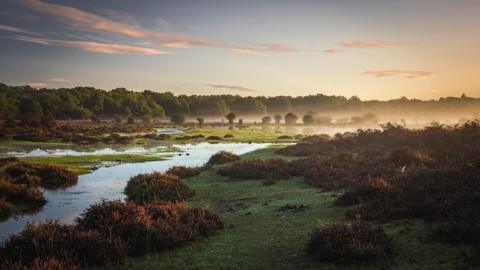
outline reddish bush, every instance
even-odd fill
[[[28,266],[23,265],[18,262],[7,262],[2,266],[4,270],[78,270],[81,268],[74,262],[67,262],[59,260],[55,258],[51,258],[46,260],[36,259]]]
[[[77,220],[78,227],[83,230],[95,230],[99,231],[104,235],[114,235],[126,242],[130,255],[140,255],[152,251],[160,250],[179,245],[188,241],[192,240],[201,235],[209,235],[214,231],[222,228],[222,224],[217,216],[203,209],[189,209],[185,203],[162,202],[140,206],[130,202],[126,203],[115,201],[108,202],[106,201],[96,204],[87,209]]]
[[[11,163],[16,163],[20,161],[18,158],[14,157],[6,157],[8,158],[4,158],[0,159],[0,167],[2,167]]]
[[[0,220],[2,220],[8,218],[13,212],[13,208],[12,204],[8,202],[5,198],[0,197]]]
[[[206,165],[208,166],[215,165],[225,164],[231,162],[236,161],[240,159],[239,156],[230,152],[222,151],[219,152],[211,156],[209,160]]]
[[[98,232],[88,231],[80,231],[70,225],[64,225],[54,221],[37,224],[28,224],[22,232],[16,235],[11,236],[0,248],[0,257],[2,262],[11,262],[18,263],[23,266],[33,266],[34,260],[47,261],[54,259],[69,264],[73,262],[80,265],[87,266],[97,266],[114,263],[120,263],[124,258],[126,253],[123,243],[119,240],[115,238],[106,238]]]
[[[15,184],[10,180],[0,179],[0,197],[2,197],[6,200],[10,202],[17,203],[26,203],[30,204],[43,205],[46,201],[43,196],[42,192],[40,190],[37,186],[31,186],[24,184]]]
[[[233,163],[230,167],[226,168],[222,168],[217,172],[221,175],[230,177],[230,179],[264,179],[271,180],[288,179],[290,175],[288,168],[288,162],[280,159],[254,159],[250,160],[246,160],[240,161]]]
[[[379,203],[384,202],[388,196],[392,196],[393,188],[393,184],[381,178],[374,178],[362,182],[356,185],[344,193],[336,199],[335,204],[339,206],[346,206],[358,204],[362,202],[370,202],[375,201]]]
[[[179,177],[170,174],[153,173],[149,174],[141,174],[131,178],[127,183],[124,191],[128,198],[128,200],[138,203],[149,203],[155,201],[174,201],[172,202],[182,201],[193,195],[193,191],[181,181]]]
[[[17,182],[35,186],[39,185],[46,188],[63,188],[77,184],[78,178],[77,174],[59,165],[50,165],[34,164],[26,162],[17,162],[7,167],[5,171],[15,182]]]
[[[209,136],[205,139],[210,140],[223,140],[223,138],[222,137],[213,135],[214,136]]]
[[[352,224],[340,223],[330,224],[323,228],[314,231],[307,245],[306,252],[318,260],[339,263],[353,263],[372,262],[383,259],[392,254],[394,249],[391,238],[385,233],[381,227],[367,222],[354,221]]]
[[[174,175],[180,178],[180,179],[184,179],[190,177],[198,175],[200,172],[201,171],[197,168],[181,166],[173,166],[165,173],[167,174]]]

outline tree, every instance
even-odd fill
[[[180,125],[184,123],[185,121],[186,120],[184,115],[180,114],[173,114],[170,118],[171,123]]]
[[[306,125],[310,125],[314,123],[314,118],[312,114],[307,114],[303,116],[303,123]]]
[[[272,119],[270,116],[266,116],[262,118],[262,124],[267,125],[271,123]]]
[[[135,122],[135,121],[134,117],[130,116],[129,118],[128,116],[127,123],[128,124],[134,124]]]
[[[144,115],[142,118],[142,122],[145,124],[150,124],[152,121],[152,117],[149,115]]]
[[[41,121],[43,117],[43,108],[39,102],[38,101],[31,98],[26,98],[21,101],[20,107],[21,115],[21,120],[23,124],[31,126],[39,126],[41,125]]]
[[[203,127],[204,120],[205,119],[200,117],[196,119],[198,122],[200,128]]]
[[[235,121],[236,115],[232,112],[231,112],[225,116],[226,118],[229,122],[229,124],[233,124],[234,119]]]
[[[294,125],[298,119],[298,118],[294,113],[290,112],[286,114],[284,118],[286,124],[289,125]]]
[[[274,116],[275,122],[278,126],[279,125],[281,120],[282,120],[283,117],[279,114],[277,114]]]

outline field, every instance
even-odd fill
[[[314,228],[342,219],[347,208],[337,207],[332,204],[340,193],[323,191],[307,185],[301,178],[293,177],[287,180],[279,181],[272,185],[264,185],[258,181],[240,181],[232,182],[216,174],[213,169],[203,172],[198,176],[184,180],[197,194],[188,202],[195,207],[205,207],[219,214],[225,225],[224,229],[213,236],[158,254],[151,254],[144,258],[130,259],[127,263],[128,268],[137,269],[338,269],[358,269],[359,265],[338,265],[318,262],[311,259],[304,250],[310,234]],[[365,269],[452,269],[457,265],[462,251],[449,246],[428,240],[425,236],[430,225],[418,220],[404,220],[382,225],[388,234],[392,236],[399,253],[394,257],[381,263],[361,266]],[[241,158],[255,158],[282,157],[275,154],[271,148],[247,154]]]

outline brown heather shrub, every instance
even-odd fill
[[[230,138],[234,138],[235,136],[231,134],[227,134],[223,136],[223,137],[227,139]]]
[[[28,266],[23,265],[18,262],[7,262],[2,265],[2,270],[78,270],[81,268],[74,262],[67,262],[59,260],[55,258],[51,258],[46,260],[36,259]]]
[[[289,173],[288,162],[280,159],[252,159],[250,160],[246,160],[238,161],[234,163],[230,166],[226,168],[221,168],[218,173],[223,176],[228,176],[231,180],[238,179],[246,180],[251,179],[260,179],[273,180],[288,179],[290,175]]]
[[[16,182],[32,185],[39,185],[43,187],[51,189],[68,187],[76,184],[78,180],[78,175],[70,170],[60,165],[50,165],[36,164],[25,162],[18,162],[11,165],[7,166],[5,170],[8,175]]]
[[[328,262],[341,263],[365,263],[374,262],[386,258],[393,253],[394,249],[391,237],[385,234],[381,227],[367,222],[355,221],[351,224],[343,223],[336,223],[328,225],[323,228],[315,230],[312,234],[306,249],[307,253],[319,260]]]
[[[213,135],[214,136],[209,136],[205,139],[210,140],[223,140],[223,138],[219,136]]]
[[[13,212],[13,205],[10,203],[4,198],[0,197],[0,220],[2,220],[8,218]]]
[[[217,153],[213,155],[212,155],[206,164],[206,166],[217,165],[225,164],[231,162],[236,161],[240,159],[239,156],[230,152],[225,151],[221,151]]]
[[[10,180],[0,179],[0,197],[1,197],[10,202],[17,203],[25,203],[39,205],[43,205],[46,201],[44,198],[43,194],[37,186],[31,186],[24,184],[18,184],[14,183]]]
[[[282,135],[278,137],[276,138],[281,140],[284,139],[293,139],[293,137],[288,135]]]
[[[20,161],[18,158],[14,157],[6,157],[8,158],[4,158],[0,159],[0,167],[4,167],[4,166],[9,164],[12,163],[16,163]]]
[[[199,175],[200,171],[198,168],[181,166],[172,166],[167,172],[166,170],[166,174],[174,175],[180,178],[181,179],[183,179],[194,176]]]
[[[23,266],[34,267],[34,263],[46,263],[50,260],[57,260],[66,264],[77,264],[83,266],[101,266],[101,265],[121,263],[126,255],[124,243],[119,240],[111,237],[107,239],[98,232],[88,231],[79,231],[74,226],[61,224],[56,221],[48,221],[44,223],[34,224],[28,224],[24,230],[18,234],[13,235],[2,244],[0,248],[0,257],[1,263],[10,262],[19,264]],[[51,266],[57,266],[53,261]]]
[[[83,231],[97,231],[106,237],[117,237],[125,242],[130,255],[141,255],[147,253],[149,242],[149,233],[153,222],[150,216],[143,207],[131,202],[125,203],[117,200],[115,201],[103,201],[92,205],[88,208],[76,219],[77,227]]]
[[[394,187],[392,183],[387,181],[382,178],[373,178],[359,183],[355,185],[340,196],[335,200],[335,205],[342,206],[347,206],[359,204],[362,202],[370,202],[374,201],[380,203],[384,202],[388,196],[392,196]]]
[[[174,175],[155,172],[150,174],[141,174],[133,177],[128,181],[124,192],[127,196],[128,200],[141,204],[157,201],[170,201],[175,202],[182,201],[192,196],[193,196],[193,191],[182,182],[180,178]]]
[[[119,201],[103,201],[92,206],[86,210],[82,214],[77,220],[78,227],[82,230],[96,230],[107,236],[116,236],[123,240],[127,245],[130,255],[142,255],[152,251],[156,251],[177,246],[192,240],[202,235],[209,235],[223,227],[222,223],[217,216],[204,209],[189,209],[186,203],[158,202],[141,206],[131,202],[126,203]]]

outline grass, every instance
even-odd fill
[[[278,137],[284,135],[281,133],[277,133],[273,130],[264,130],[251,128],[230,130],[226,129],[194,128],[196,129],[192,129],[186,130],[186,135],[204,135],[206,138],[210,136],[217,136],[222,137],[225,142],[253,142],[257,143],[276,142],[295,142],[298,140],[292,139],[278,139]],[[227,134],[235,136],[231,138],[223,138]],[[182,134],[179,134],[178,137],[182,137]]]
[[[198,176],[184,180],[196,193],[190,203],[192,207],[205,207],[220,215],[226,227],[216,235],[198,240],[182,247],[145,257],[128,260],[127,267],[133,269],[339,269],[386,269],[455,269],[460,251],[450,246],[428,241],[425,237],[429,225],[419,221],[407,221],[385,224],[385,228],[388,234],[393,236],[398,253],[394,258],[386,262],[365,266],[341,266],[314,261],[303,251],[313,229],[343,218],[347,208],[334,207],[333,203],[339,192],[324,192],[306,185],[302,178],[292,178],[288,180],[278,181],[275,185],[265,186],[259,181],[240,181],[230,182],[214,173],[214,169],[203,172]],[[272,147],[244,155],[243,158],[265,158],[274,156]],[[280,211],[279,209],[287,204],[307,206],[304,211]]]
[[[72,156],[46,157],[35,157],[21,158],[24,160],[35,163],[46,164],[58,164],[63,165],[76,172],[79,174],[84,174],[89,172],[96,167],[102,164],[107,162],[122,163],[138,163],[150,161],[154,161],[163,160],[169,156],[148,155],[128,154],[115,154],[113,155],[94,155]]]
[[[55,142],[36,142],[32,141],[12,140],[0,140],[0,150],[18,150],[18,148],[63,148],[68,147],[74,145],[69,143]]]

